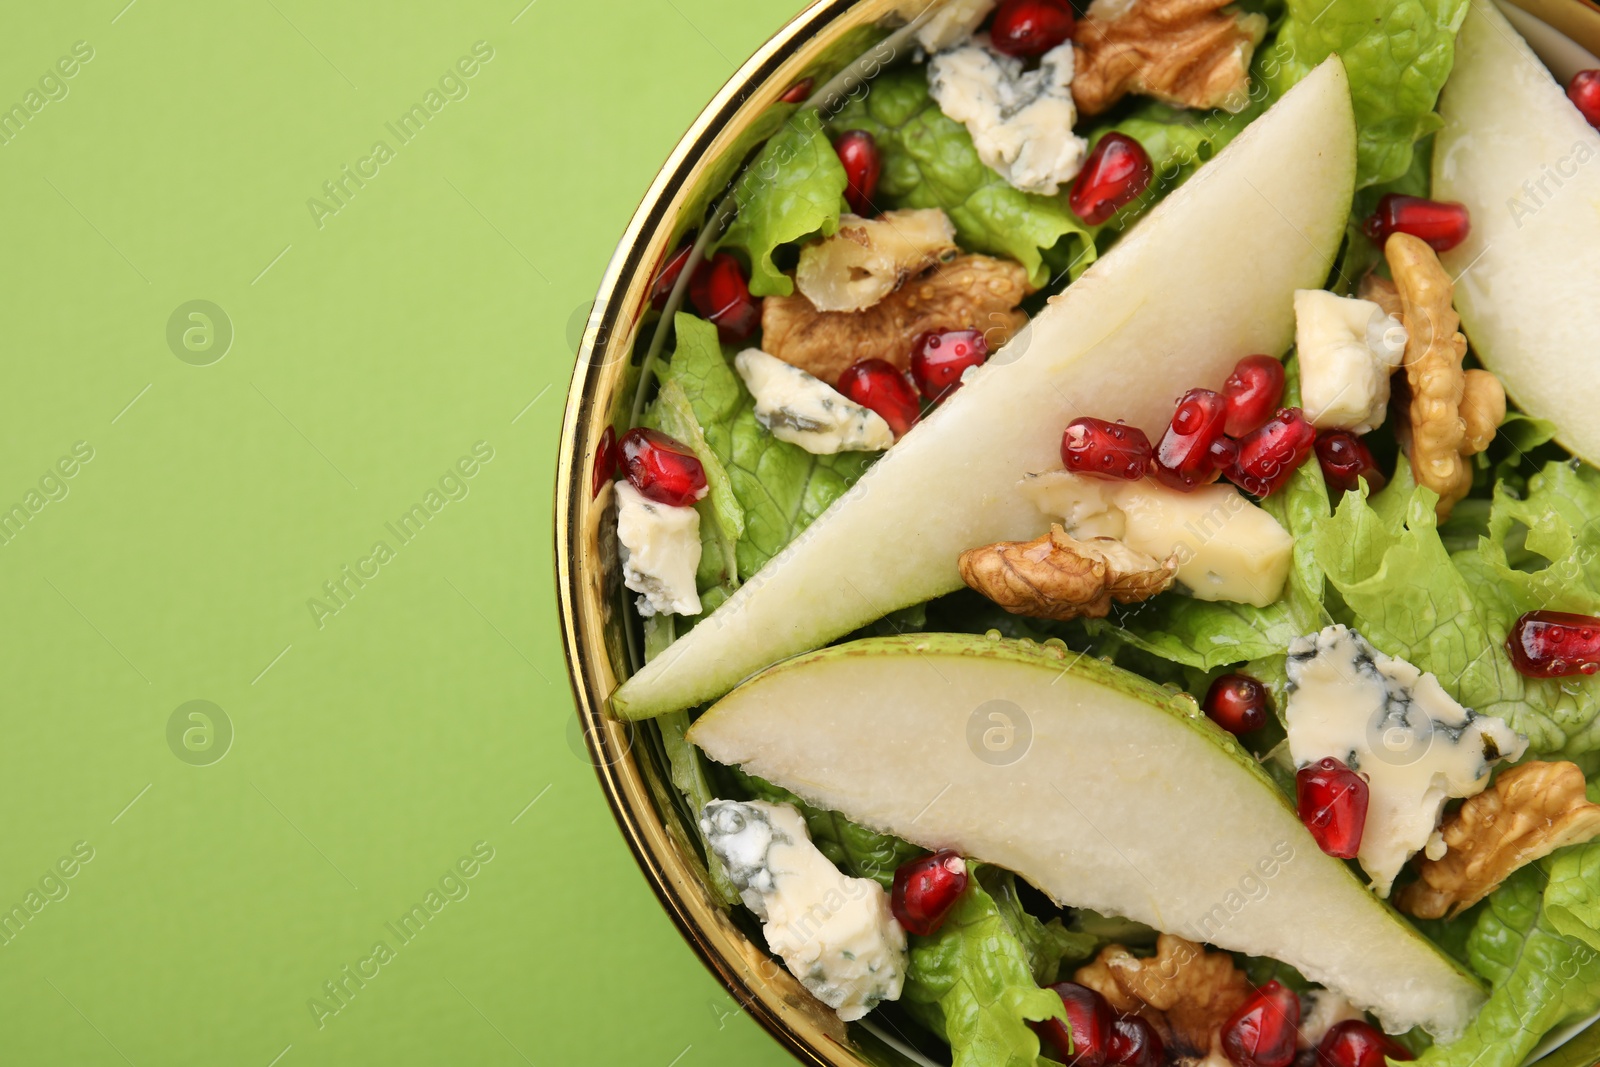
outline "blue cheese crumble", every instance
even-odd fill
[[[907,965],[906,934],[891,914],[888,894],[874,881],[843,875],[812,843],[803,820],[793,805],[713,800],[702,809],[700,827],[746,906],[762,920],[767,944],[809,991],[846,1021],[858,1020],[881,1002],[899,998]]]
[[[1072,133],[1077,116],[1071,89],[1074,72],[1073,44],[1069,41],[1043,54],[1037,69],[1025,72],[1021,60],[972,43],[936,54],[928,63],[929,92],[947,117],[965,126],[983,163],[1000,173],[1014,188],[1027,192],[1053,196],[1082,169],[1088,142]]]
[[[618,504],[617,531],[625,587],[642,595],[637,600],[637,611],[646,617],[662,614],[698,615],[702,610],[694,579],[702,553],[698,511],[692,507],[675,507],[649,500],[625,480],[614,483]]]
[[[1340,624],[1294,640],[1287,651],[1288,697],[1285,711],[1289,750],[1297,769],[1329,756],[1340,760],[1369,780],[1369,806],[1358,858],[1379,897],[1387,897],[1395,877],[1410,856],[1421,850],[1439,851],[1434,838],[1446,800],[1477,795],[1488,785],[1491,766],[1501,759],[1515,760],[1525,752],[1528,740],[1497,717],[1478,714],[1449,698],[1434,675],[1374,649],[1360,634]]]
[[[830,454],[847,451],[883,451],[894,443],[893,433],[885,420],[877,413],[845,397],[822,380],[757,348],[746,349],[735,357],[735,367],[755,400],[754,413],[758,422],[780,440],[794,444],[814,454]]]

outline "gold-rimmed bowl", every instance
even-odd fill
[[[838,1067],[913,1065],[892,1037],[858,1024],[847,1026],[816,1000],[720,905],[712,892],[684,808],[673,788],[654,724],[624,724],[609,715],[608,698],[639,658],[639,637],[621,588],[613,528],[606,523],[612,492],[594,489],[593,468],[606,428],[630,426],[634,395],[655,326],[650,291],[660,266],[686,233],[698,229],[751,149],[780,128],[788,112],[781,98],[811,77],[814,85],[839,65],[841,51],[852,57],[872,46],[879,64],[891,63],[904,45],[879,39],[927,5],[927,0],[820,0],[792,20],[740,67],[689,128],[646,193],[607,267],[587,323],[567,401],[560,446],[555,510],[557,587],[565,652],[588,751],[620,828],[662,905],[700,957],[745,1009],[803,1062]],[[1600,3],[1595,0],[1515,0],[1517,5],[1592,53],[1600,53]],[[1600,1034],[1593,1027],[1550,1058],[1561,1067],[1587,1067],[1600,1061]]]

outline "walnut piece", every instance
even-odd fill
[[[1059,524],[1053,524],[1050,533],[1029,542],[1002,542],[962,552],[958,566],[966,584],[1013,614],[1064,621],[1081,617],[1101,618],[1108,614],[1112,600],[1122,603],[1140,602],[1172,586],[1178,565],[1175,556],[1162,563],[1114,538],[1098,537],[1080,541],[1069,536]]]
[[[1491,788],[1465,801],[1457,812],[1445,820],[1440,832],[1448,850],[1441,858],[1422,861],[1419,880],[1403,887],[1396,896],[1397,907],[1423,919],[1453,917],[1488,895],[1514,871],[1560,848],[1600,836],[1600,806],[1587,801],[1585,776],[1574,763],[1530,761],[1504,771]]]
[[[1393,281],[1378,274],[1369,272],[1361,281],[1358,292],[1359,297],[1378,304],[1386,314],[1398,318],[1403,316],[1403,310],[1398,290]]]
[[[923,332],[970,328],[981,329],[993,353],[1027,322],[1027,315],[1015,308],[1033,290],[1024,267],[1014,262],[981,255],[962,255],[907,282],[869,309],[859,312],[821,312],[800,291],[790,296],[767,296],[762,303],[763,350],[831,384],[853,363],[869,358],[883,359],[903,370],[908,369],[914,340]]]
[[[889,211],[875,219],[866,219],[850,214],[842,215],[837,233],[806,246],[801,252],[794,283],[819,311],[862,311],[878,303],[908,277],[959,255],[953,224],[941,209]]]
[[[1226,952],[1207,952],[1198,944],[1165,932],[1157,939],[1157,956],[1140,959],[1119,944],[1105,947],[1093,962],[1077,970],[1073,981],[1099,992],[1119,1014],[1137,1014],[1150,1023],[1177,1064],[1194,1064],[1213,1056],[1212,1062],[1228,1063],[1221,1050],[1220,1029],[1227,1020],[1252,994],[1251,983]]]
[[[1453,284],[1433,249],[1416,236],[1397,232],[1387,239],[1385,251],[1401,304],[1407,335],[1404,362],[1410,393],[1408,451],[1415,481],[1438,493],[1437,515],[1442,522],[1470,489],[1474,472],[1468,458],[1488,446],[1505,415],[1505,396],[1497,380],[1488,371],[1463,371],[1462,364],[1468,344],[1459,330],[1460,320],[1452,306]]]
[[[1073,34],[1078,67],[1071,87],[1080,113],[1091,116],[1105,111],[1128,93],[1143,94],[1177,107],[1239,111],[1248,103],[1250,60],[1268,25],[1264,15],[1223,11],[1231,0],[1095,0]]]

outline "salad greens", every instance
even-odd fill
[[[1550,446],[1554,427],[1511,411],[1493,450],[1477,458],[1475,487],[1445,523],[1392,442],[1378,447],[1389,485],[1331,495],[1317,462],[1308,462],[1260,505],[1296,540],[1285,594],[1268,607],[1165,595],[1071,624],[1019,618],[966,591],[903,609],[861,630],[862,634],[951,629],[1065,642],[1156,680],[1198,691],[1224,669],[1242,670],[1268,685],[1281,718],[1286,700],[1285,652],[1291,641],[1337,621],[1437,677],[1451,697],[1481,714],[1501,717],[1530,740],[1530,756],[1574,759],[1589,776],[1600,772],[1600,686],[1519,674],[1504,646],[1505,634],[1529,610],[1600,613],[1600,473]],[[1274,26],[1254,57],[1251,99],[1242,112],[1198,111],[1133,97],[1079,129],[1092,147],[1113,131],[1138,141],[1150,158],[1156,180],[1105,224],[1086,225],[1060,196],[1021,192],[981,161],[967,128],[942,113],[918,64],[891,66],[826,120],[815,110],[775,104],[716,168],[712,186],[726,187],[735,163],[756,154],[732,186],[737,215],[716,246],[742,253],[753,297],[792,295],[795,246],[837,232],[849,178],[829,139],[854,129],[872,134],[882,160],[877,207],[944,210],[962,249],[1015,259],[1039,288],[1074,279],[1160,199],[1189,177],[1327,56],[1340,55],[1350,82],[1358,134],[1357,194],[1331,289],[1347,294],[1382,258],[1360,227],[1386,193],[1428,196],[1436,100],[1450,70],[1469,0],[1267,0],[1242,5],[1268,12]],[[762,424],[713,322],[679,311],[671,321],[675,344],[642,423],[684,443],[703,464],[707,493],[696,503],[702,549],[694,580],[704,611],[695,619],[649,618],[644,628],[647,659],[730,596],[854,484],[876,457],[863,451],[818,455],[777,438]],[[1047,1063],[1030,1023],[1065,1018],[1062,1000],[1048,988],[1113,939],[1147,955],[1155,931],[1085,911],[1041,919],[1012,872],[971,864],[969,883],[939,930],[911,938],[901,1008],[949,1043],[955,1067],[1035,1067]],[[1549,1031],[1600,1009],[1600,841],[1565,848],[1517,872],[1458,919],[1416,921],[1421,932],[1489,983],[1490,998],[1463,1037],[1433,1048],[1419,1030],[1406,1038],[1424,1067],[1516,1067]],[[657,719],[671,780],[692,812],[720,794],[794,805],[818,849],[842,872],[891,888],[896,868],[927,853],[734,768],[711,766],[684,736],[697,712],[680,710]],[[1253,982],[1310,987],[1296,971],[1268,958],[1240,960]],[[715,859],[706,865],[713,890],[730,906],[739,896]],[[1298,359],[1289,354],[1283,405],[1299,404]],[[1289,793],[1294,774],[1258,752]],[[850,48],[867,48],[881,31],[870,31]]]

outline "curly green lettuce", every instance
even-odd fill
[[[1330,55],[1339,54],[1349,77],[1358,133],[1357,188],[1393,180],[1408,172],[1415,143],[1443,125],[1433,108],[1453,64],[1455,37],[1470,8],[1467,0],[1290,0],[1273,45],[1265,49],[1257,68],[1276,97],[1284,93]]]
[[[721,348],[714,325],[681,312],[675,318],[677,346],[670,362],[659,371],[663,389],[676,382],[687,396],[708,447],[726,471],[731,489],[744,514],[744,530],[735,547],[739,580],[748,579],[851,486],[875,459],[876,454],[851,452],[819,456],[772,436],[755,418],[754,403]]]
[[[929,937],[912,936],[902,1003],[946,1039],[952,1050],[952,1067],[1038,1067],[1041,1045],[1027,1022],[1066,1017],[1059,995],[1036,985],[1028,950],[1011,928],[995,899],[984,889],[981,867],[938,931]]]
[[[1042,254],[1065,240],[1072,246],[1073,276],[1093,262],[1095,251],[1089,232],[1065,205],[1065,199],[1021,192],[981,161],[965,127],[944,115],[930,96],[922,67],[910,67],[885,72],[873,82],[871,92],[847,104],[830,123],[835,132],[862,129],[875,137],[883,160],[876,201],[886,208],[941,208],[950,216],[962,248],[1011,258],[1025,266],[1035,286],[1043,286],[1051,276]]]
[[[1016,877],[1011,871],[989,866],[976,866],[974,875],[992,899],[1010,931],[1024,947],[1035,983],[1042,987],[1055,983],[1061,978],[1063,965],[1090,959],[1103,942],[1098,936],[1068,927],[1057,917],[1047,923],[1027,911],[1018,893]]]
[[[1496,488],[1485,529],[1476,546],[1450,553],[1437,531],[1432,491],[1413,485],[1408,465],[1401,463],[1394,483],[1370,501],[1359,492],[1346,493],[1335,514],[1313,537],[1316,559],[1343,600],[1342,619],[1365,634],[1378,647],[1435,674],[1452,697],[1482,713],[1499,716],[1529,737],[1532,754],[1576,755],[1600,749],[1600,680],[1587,677],[1552,679],[1526,678],[1516,671],[1503,644],[1518,616],[1538,608],[1594,614],[1600,607],[1600,473],[1584,465],[1551,462],[1529,480],[1526,495],[1520,498],[1502,483]]]

